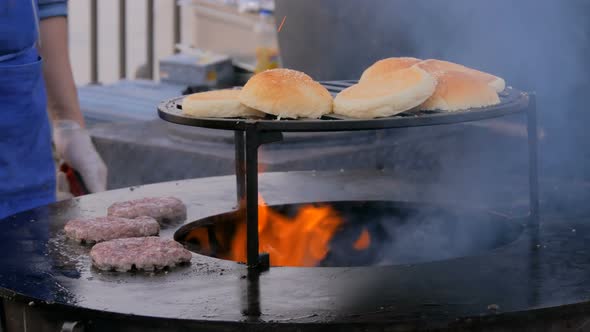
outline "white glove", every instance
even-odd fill
[[[58,171],[56,175],[57,179],[56,184],[56,189],[57,201],[61,201],[75,197],[71,194],[69,184],[65,173]]]
[[[71,120],[60,120],[54,122],[53,134],[53,138],[57,154],[72,167],[79,172],[88,190],[92,193],[98,192],[106,190],[107,178],[107,169],[105,164],[95,148],[87,131],[76,122]]]

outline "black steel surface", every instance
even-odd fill
[[[74,321],[92,316],[96,323],[100,317],[121,318],[121,323],[131,320],[142,326],[167,326],[170,330],[181,331],[183,327],[203,324],[211,330],[224,330],[220,327],[262,328],[263,322],[268,330],[331,327],[347,324],[348,329],[365,330],[369,327],[405,331],[464,327],[508,323],[513,327],[531,323],[541,330],[550,327],[549,319],[562,320],[569,315],[590,312],[590,224],[582,217],[567,219],[544,218],[537,234],[526,231],[514,243],[481,255],[422,264],[342,268],[273,268],[261,274],[249,273],[245,265],[194,254],[192,264],[166,273],[105,273],[93,269],[88,255],[89,249],[64,240],[62,230],[64,223],[71,218],[105,215],[107,207],[114,202],[148,196],[175,195],[188,204],[188,222],[230,210],[235,207],[235,179],[230,176],[151,185],[96,194],[36,209],[0,221],[0,244],[3,253],[0,257],[0,294],[10,303],[19,303],[29,312],[35,308],[57,308],[59,317]],[[264,173],[260,179],[260,191],[269,204],[342,200],[396,200],[419,201],[425,197],[422,187],[403,182],[386,173],[294,173]],[[516,216],[528,211],[528,192],[509,185],[501,205],[492,209],[501,215]],[[445,186],[429,188],[439,192],[432,195],[469,206],[484,206],[476,192],[456,193]],[[163,229],[161,236],[171,238],[176,229]],[[583,184],[580,192],[590,190],[589,185]],[[249,314],[258,307],[261,316]]]
[[[504,116],[525,111],[528,104],[528,94],[515,89],[508,88],[500,94],[501,104],[489,107],[455,112],[407,112],[391,117],[363,120],[353,119],[334,114],[326,115],[319,119],[267,119],[217,118],[200,118],[183,115],[181,108],[182,96],[161,103],[158,107],[158,114],[163,120],[177,124],[215,129],[244,131],[248,128],[255,128],[260,131],[297,132],[330,131],[350,131],[438,125],[474,121]],[[327,82],[323,83],[333,94],[353,84],[350,80],[345,82]]]

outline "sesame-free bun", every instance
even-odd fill
[[[332,111],[333,99],[327,89],[304,73],[298,71],[287,69],[272,69],[260,73],[253,76],[246,84],[241,91],[239,99],[242,104],[265,113],[275,115],[280,118],[318,118]]]
[[[216,90],[192,94],[183,98],[182,105],[183,113],[191,116],[200,117],[216,117],[223,118],[240,117],[263,116],[265,115],[240,103],[238,99],[241,90],[227,89],[222,90]]]
[[[448,71],[457,71],[467,73],[483,81],[491,87],[497,92],[502,92],[505,88],[505,82],[502,78],[471,68],[451,62],[433,59],[429,59],[421,62],[417,64],[418,66],[432,74],[435,74]]]
[[[420,105],[434,93],[436,86],[436,82],[435,78],[425,71],[418,67],[414,66],[409,68],[399,70],[383,78],[361,82],[344,90],[337,95],[334,101],[334,113],[344,115],[352,118],[367,119],[390,116],[407,111],[415,107]]]
[[[468,73],[456,71],[446,71],[435,74],[438,82],[436,89],[433,95],[424,102],[419,108],[421,110],[431,110],[454,111],[490,106],[500,103],[500,100],[496,91],[482,80]]]
[[[365,70],[362,75],[359,81],[361,82],[371,80],[382,78],[395,72],[399,70],[408,68],[420,62],[421,60],[416,58],[408,57],[393,57],[391,58],[383,59],[376,62]]]

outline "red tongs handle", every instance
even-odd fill
[[[71,194],[76,197],[88,194],[90,193],[85,185],[83,180],[80,174],[76,170],[66,163],[62,163],[60,167],[60,171],[66,174],[66,176],[70,189]]]

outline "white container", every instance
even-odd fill
[[[160,80],[163,82],[191,86],[199,86],[203,85],[211,87],[220,87],[232,85],[234,78],[234,72],[232,63],[230,58],[224,55],[219,55],[206,52],[202,52],[194,51],[192,54],[188,53],[181,53],[172,55],[161,59],[159,63],[160,73]]]

